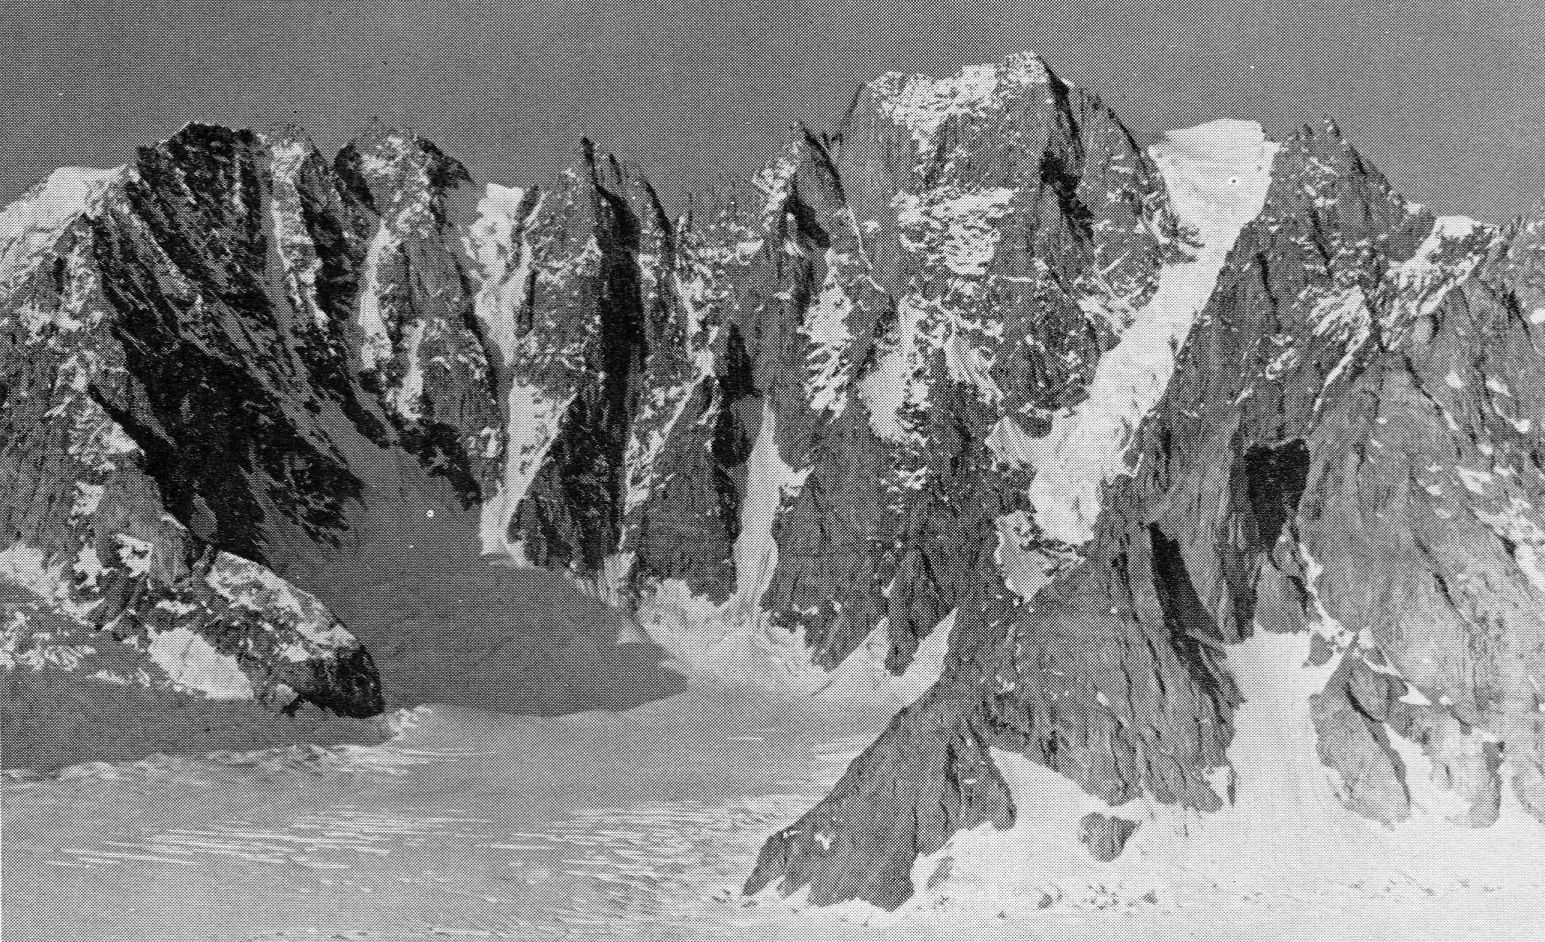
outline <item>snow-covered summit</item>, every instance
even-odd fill
[[[109,169],[66,167],[55,170],[50,176],[0,212],[0,286],[11,287],[16,279],[27,272],[31,264],[50,250],[72,222],[96,209],[115,184],[125,179],[129,169],[121,166]]]
[[[950,116],[981,113],[1002,104],[1005,97],[1047,85],[1053,78],[1038,54],[1025,52],[1007,58],[998,63],[965,67],[954,76],[939,78],[916,74],[887,73],[868,85],[884,116],[910,130],[919,147],[925,146]]]

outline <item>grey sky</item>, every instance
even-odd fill
[[[1494,222],[1533,206],[1545,189],[1545,19],[1532,0],[1063,0],[1057,3],[890,0],[85,0],[13,0],[0,13],[0,200],[9,200],[59,164],[111,165],[191,119],[260,127],[287,120],[302,124],[329,151],[348,139],[372,116],[422,132],[468,164],[477,180],[518,184],[547,177],[570,161],[582,133],[642,166],[670,193],[722,171],[743,172],[764,161],[793,120],[830,121],[861,81],[891,69],[936,73],[1034,48],[1066,79],[1101,92],[1142,138],[1221,116],[1256,118],[1274,130],[1330,114],[1406,195],[1443,212],[1465,212]]]

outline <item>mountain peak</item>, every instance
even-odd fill
[[[1024,52],[1006,58],[997,63],[968,66],[953,76],[938,78],[918,74],[886,73],[866,86],[878,103],[882,114],[912,131],[914,138],[921,144],[931,139],[940,126],[951,116],[984,112],[1002,105],[1006,97],[1059,82],[1036,53]]]
[[[341,150],[335,163],[341,167],[351,167],[365,179],[369,185],[390,184],[393,190],[439,190],[447,190],[471,181],[470,175],[461,163],[445,154],[437,145],[413,131],[395,128],[385,124],[378,118],[372,118],[363,131]]]

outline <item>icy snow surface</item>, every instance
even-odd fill
[[[107,942],[333,939],[367,940],[502,939],[736,939],[738,925],[756,914],[737,893],[762,839],[818,798],[889,719],[889,710],[819,710],[753,692],[694,691],[628,711],[541,719],[435,705],[397,713],[397,738],[381,746],[304,747],[76,766],[53,778],[11,774],[4,783],[4,935],[8,942],[79,939]]]
[[[1128,470],[1127,451],[1137,426],[1161,396],[1174,370],[1175,354],[1210,297],[1225,260],[1242,229],[1260,213],[1270,184],[1271,163],[1278,145],[1266,139],[1260,126],[1253,122],[1222,120],[1171,133],[1150,151],[1162,173],[1179,222],[1195,230],[1201,244],[1190,261],[1165,266],[1156,291],[1122,335],[1116,347],[1101,357],[1086,401],[1058,416],[1049,435],[1038,439],[1026,438],[1011,419],[1002,421],[995,437],[1003,458],[1031,463],[1036,472],[1030,491],[1038,522],[1048,535],[1077,546],[1091,539],[1103,483]]]
[[[253,699],[254,691],[249,680],[239,667],[234,657],[220,654],[203,638],[185,627],[155,634],[148,647],[149,655],[167,674],[172,684],[181,689],[199,691],[214,699]]]
[[[1545,829],[1508,797],[1498,825],[1477,829],[1451,824],[1441,814],[1444,798],[1419,747],[1403,750],[1417,810],[1412,819],[1391,829],[1362,818],[1339,803],[1332,774],[1318,760],[1309,697],[1322,688],[1334,666],[1307,667],[1310,633],[1261,633],[1228,651],[1228,659],[1247,701],[1236,716],[1237,731],[1229,752],[1232,764],[1214,772],[1215,789],[1235,800],[1211,815],[1140,800],[1113,809],[1065,778],[1015,753],[993,752],[1016,798],[1020,820],[1006,833],[986,825],[955,837],[940,853],[916,862],[912,878],[922,888],[948,857],[948,878],[888,916],[853,905],[850,916],[903,937],[935,937],[950,929],[1040,927],[1052,938],[1086,938],[1101,921],[1121,938],[1524,939],[1537,922],[1526,901],[1545,890],[1545,864],[1536,849]],[[1141,823],[1120,857],[1110,863],[1097,862],[1078,841],[1080,817],[1096,811]],[[1162,926],[1196,935],[1150,934]]]
[[[72,767],[57,777],[10,775],[4,785],[4,933],[8,942],[83,939],[105,942],[337,939],[401,942],[438,939],[881,940],[886,939],[1257,942],[1280,939],[1532,942],[1540,893],[1538,829],[1439,830],[1443,855],[1418,857],[1415,830],[1382,831],[1340,809],[1315,762],[1303,698],[1320,672],[1280,670],[1304,655],[1303,635],[1248,641],[1242,680],[1249,695],[1238,753],[1240,805],[1209,820],[1147,820],[1116,864],[1095,864],[1067,830],[1091,801],[1066,780],[1025,763],[1006,766],[1020,793],[1037,793],[1012,832],[970,832],[952,842],[952,874],[892,915],[861,905],[805,909],[797,898],[743,897],[737,892],[765,836],[794,819],[820,797],[890,718],[890,712],[784,701],[755,691],[693,691],[628,711],[540,720],[431,705],[396,715],[397,738],[382,746],[303,747]],[[1462,868],[1482,841],[1512,854],[1510,872]],[[1284,766],[1285,744],[1309,758]],[[936,858],[917,867],[924,883],[939,864]],[[1252,802],[1268,790],[1279,804]]]

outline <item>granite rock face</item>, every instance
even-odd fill
[[[1041,552],[1023,495],[1026,475],[997,461],[987,441],[1004,421],[1021,437],[1044,433],[1055,412],[1081,400],[1098,359],[1155,289],[1160,266],[1188,251],[1154,164],[1101,102],[1062,83],[1030,56],[942,80],[889,76],[863,90],[837,133],[801,132],[746,192],[726,192],[671,220],[649,190],[593,156],[569,189],[513,210],[522,278],[489,311],[513,340],[506,410],[511,445],[505,477],[484,521],[485,545],[536,565],[561,567],[637,615],[648,632],[701,671],[784,682],[794,673],[816,686],[858,651],[877,676],[904,673],[922,644],[967,598],[1002,589],[988,578],[999,543],[1010,537],[1025,571],[1053,566],[1059,550]]]
[[[1265,203],[1243,230],[1179,353],[1163,397],[1142,417],[1124,471],[1102,487],[1099,515],[1075,561],[1030,598],[961,613],[948,670],[928,697],[946,699],[981,740],[1061,773],[1113,807],[1140,799],[1212,812],[1234,801],[1229,753],[1235,710],[1244,699],[1229,667],[1229,651],[1256,632],[1312,632],[1310,663],[1279,665],[1284,675],[1322,665],[1327,679],[1310,706],[1320,756],[1347,807],[1385,824],[1409,818],[1414,786],[1400,745],[1412,748],[1461,807],[1449,820],[1477,827],[1496,822],[1503,788],[1540,819],[1540,677],[1545,633],[1536,545],[1545,472],[1539,461],[1539,222],[1499,231],[1464,219],[1438,218],[1398,198],[1329,123],[1294,133],[1275,149]],[[882,781],[935,781],[951,772],[916,762],[880,762],[866,777],[862,759],[822,805],[770,841],[747,888],[808,886],[815,902],[859,898],[887,907],[912,893],[911,865],[940,846],[937,837],[870,855],[870,885],[856,889],[845,875],[856,865],[830,848],[872,841],[915,813],[906,800],[882,800],[860,821],[840,810]],[[1098,818],[1102,833],[1085,832],[1091,853],[1103,861],[1121,852]],[[904,714],[885,739],[916,735]],[[953,786],[986,780],[978,768]],[[893,752],[883,740],[870,755]]]
[[[7,608],[8,619],[25,622],[36,608],[86,623],[156,657],[178,685],[212,697],[254,697],[281,708],[307,701],[354,716],[379,712],[382,701],[372,660],[322,602],[278,573],[315,567],[362,538],[366,518],[391,509],[367,505],[367,494],[415,491],[452,503],[476,503],[498,444],[491,380],[445,208],[446,194],[466,178],[460,167],[424,142],[383,131],[348,148],[331,167],[299,132],[287,129],[265,135],[193,124],[116,172],[62,170],[7,211],[1,362],[5,363],[3,445],[5,578],[32,591],[37,603]]]

